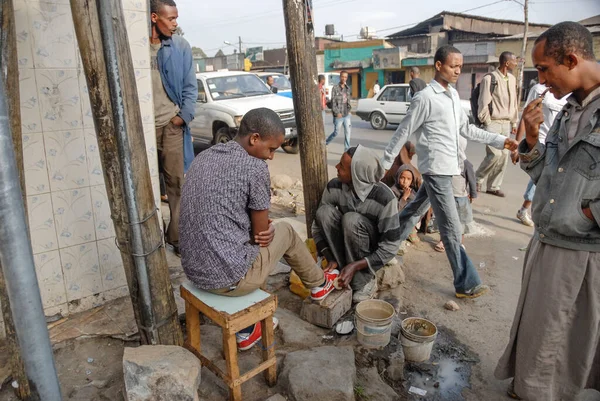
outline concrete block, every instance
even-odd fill
[[[337,321],[347,312],[352,308],[352,290],[348,288],[341,290],[335,290],[323,300],[319,302],[313,301],[309,298],[305,299],[302,305],[301,313],[301,317],[308,322],[321,327],[329,328],[333,328]]]

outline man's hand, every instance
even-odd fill
[[[515,140],[511,138],[506,138],[505,142],[504,143],[504,148],[509,150],[511,151],[515,151],[518,147],[518,142]]]
[[[179,116],[176,116],[171,119],[171,123],[176,126],[179,127],[183,126],[185,123],[183,119]]]
[[[271,243],[274,238],[275,233],[275,229],[270,219],[269,221],[269,226],[268,230],[261,232],[257,235],[255,237],[255,243],[260,246],[263,247],[268,247]]]
[[[336,118],[342,118],[342,114],[340,114],[342,113],[338,114],[337,113]]]
[[[582,208],[582,211],[586,217],[590,219],[591,221],[595,221],[594,217],[590,208],[588,207],[586,208]]]
[[[511,130],[512,135],[516,135],[517,133],[517,127],[512,128],[512,132]]]
[[[542,108],[542,102],[544,98],[540,97],[531,102],[528,106],[524,109],[522,118],[525,124],[526,137],[526,141],[528,145],[529,149],[533,149],[538,141],[539,133],[539,129],[544,120]]]
[[[333,270],[338,268],[339,267],[337,263],[338,262],[332,261],[328,261],[328,263],[324,270],[324,272],[330,272]]]
[[[511,152],[511,157],[512,163],[516,165],[519,161],[519,155],[518,151],[515,151]]]
[[[349,286],[355,274],[358,270],[356,262],[354,262],[349,264],[343,268],[338,279],[338,284],[344,288],[350,287]]]
[[[470,195],[468,195],[469,202],[472,204],[474,200],[474,198]]]

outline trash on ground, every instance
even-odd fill
[[[336,332],[341,335],[345,335],[349,334],[353,331],[354,327],[354,324],[350,321],[343,321],[345,322],[341,322],[336,325]]]
[[[480,262],[479,267],[481,268],[485,268],[486,265],[485,262]]]
[[[87,359],[88,364],[89,363],[93,363],[94,362],[94,358],[91,358],[91,357]]]
[[[514,256],[512,257],[515,261],[519,259],[518,257]]]
[[[425,396],[427,393],[427,391],[413,386],[412,385],[409,389],[409,393],[414,394],[420,395],[421,396]]]

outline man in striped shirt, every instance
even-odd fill
[[[340,161],[336,166],[338,176],[330,181],[325,190],[312,227],[312,233],[319,253],[328,260],[327,272],[341,267],[340,284],[351,287],[354,291],[353,300],[357,302],[372,298],[377,291],[377,281],[374,274],[396,255],[400,245],[400,230],[398,217],[397,200],[390,188],[380,181],[385,172],[376,154],[363,146],[349,148],[342,156]]]

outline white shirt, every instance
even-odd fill
[[[379,84],[375,84],[373,88],[373,93],[376,94],[380,91],[380,86]]]
[[[542,110],[544,118],[544,122],[539,129],[539,134],[538,141],[545,144],[546,137],[553,124],[556,117],[567,102],[569,94],[560,99],[556,99],[551,92],[547,92],[542,103]],[[526,106],[531,102],[539,97],[547,88],[544,84],[536,84],[529,91],[525,106]]]
[[[480,129],[468,122],[468,118],[461,105],[458,93],[453,87],[449,86],[447,90],[433,79],[426,88],[418,92],[413,98],[406,116],[401,122],[385,150],[382,164],[385,169],[389,169],[400,150],[410,136],[414,133],[416,138],[416,151],[418,158],[418,168],[422,174],[439,175],[461,175],[461,164],[459,153],[459,136],[503,149],[506,137]]]

